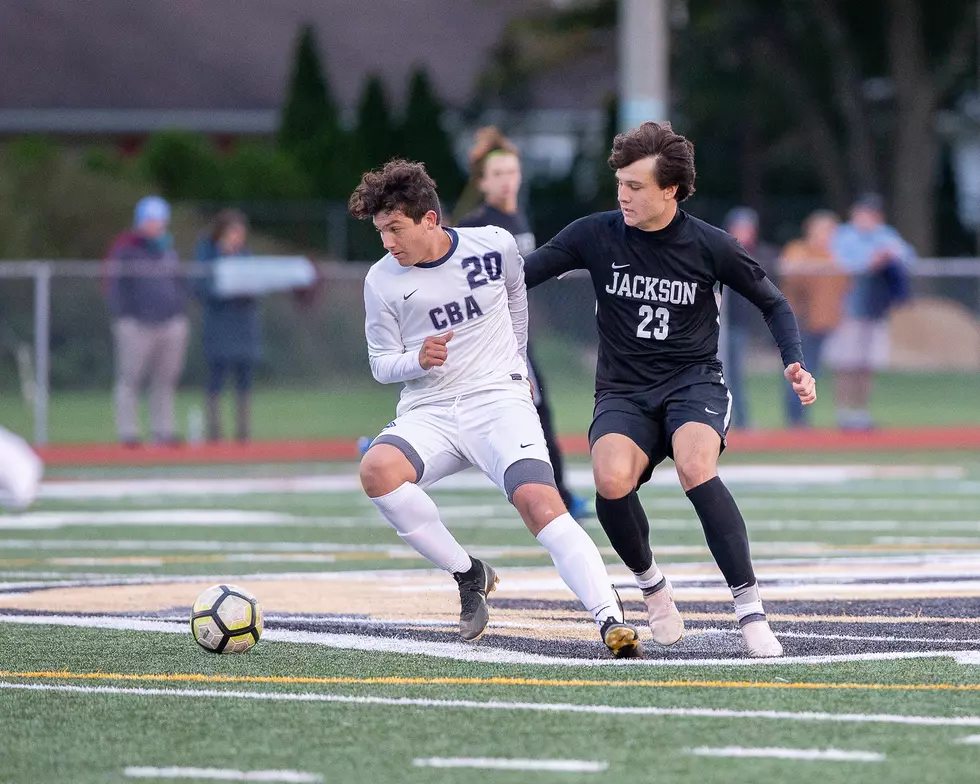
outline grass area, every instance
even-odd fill
[[[263,388],[256,390],[254,404],[254,438],[259,439],[350,437],[375,434],[393,417],[398,391],[394,386],[369,385],[361,387],[339,387],[332,389],[297,389]],[[980,393],[980,381],[974,374],[881,374],[871,412],[882,426],[932,426],[980,423],[976,402]],[[54,443],[101,442],[115,440],[111,398],[109,391],[55,392],[50,402],[49,440]],[[591,378],[554,376],[549,379],[549,391],[558,429],[564,433],[585,433],[591,420],[593,401]],[[780,427],[784,424],[781,379],[773,374],[750,376],[748,388],[750,410],[756,426],[766,428]],[[0,422],[15,431],[29,436],[33,427],[32,410],[14,394],[0,396]],[[815,426],[833,426],[834,412],[829,379],[821,381],[821,397],[813,409]],[[203,406],[202,392],[181,390],[176,408],[181,429],[187,423],[189,410]],[[225,402],[226,432],[233,422],[230,394]]]
[[[530,678],[586,681],[575,685],[383,685],[363,683],[368,676],[521,677],[513,668],[450,665],[408,656],[368,655],[265,642],[246,657],[216,657],[197,650],[189,636],[76,630],[67,636],[45,627],[17,629],[16,639],[0,628],[0,646],[9,673],[59,669],[70,660],[74,672],[199,673],[205,677],[196,682],[43,679],[43,685],[173,691],[169,695],[138,693],[2,691],[0,749],[6,782],[116,782],[126,766],[187,766],[258,770],[281,769],[318,773],[328,782],[355,778],[379,782],[522,781],[528,774],[485,771],[438,771],[413,767],[413,759],[431,757],[577,759],[606,761],[613,779],[642,778],[655,769],[659,780],[727,783],[735,780],[905,782],[971,781],[977,766],[976,748],[957,743],[971,730],[948,726],[915,726],[701,716],[638,716],[470,707],[304,702],[220,696],[228,692],[267,696],[311,695],[357,699],[408,699],[561,705],[708,709],[934,716],[980,714],[980,692],[958,692],[954,709],[946,692],[828,691],[778,688],[781,682],[833,683],[842,674],[830,668],[780,667],[765,676],[775,688],[698,688],[696,684],[730,676],[730,672],[671,671],[671,681],[693,680],[691,687],[626,686],[635,673],[622,670],[623,687],[587,686],[596,673],[566,669],[528,672]],[[780,760],[715,759],[684,754],[689,748],[734,746],[868,751],[885,755],[883,762],[804,762]],[[907,665],[858,665],[846,673],[853,681],[870,684],[947,682],[962,675],[953,665],[932,661]],[[351,684],[208,683],[206,675],[348,677]],[[567,774],[538,773],[535,781],[568,781]],[[7,684],[37,683],[39,679],[3,678]],[[191,695],[191,689],[218,692],[213,696]]]
[[[788,654],[802,660],[767,664],[698,663],[738,636],[729,619],[696,516],[678,486],[649,484],[642,491],[658,561],[676,582],[679,606],[689,619],[689,637],[659,657],[689,661],[586,665],[452,658],[430,647],[396,650],[396,645],[451,639],[454,630],[434,624],[448,595],[436,585],[450,579],[430,573],[356,491],[172,495],[43,500],[28,514],[0,517],[0,781],[4,784],[124,782],[127,766],[301,771],[332,781],[412,782],[514,782],[531,780],[529,772],[417,768],[419,758],[516,758],[599,761],[609,766],[603,774],[535,772],[533,781],[618,780],[725,783],[733,781],[874,782],[893,784],[974,781],[980,750],[962,739],[980,732],[980,668],[945,655],[877,660],[871,654],[908,651],[933,654],[951,649],[980,654],[975,623],[980,567],[980,462],[967,454],[960,476],[938,476],[928,464],[911,464],[908,476],[818,481],[820,469],[790,484],[771,466],[730,484],[748,522],[763,595]],[[573,601],[555,599],[545,584],[557,579],[549,559],[497,491],[448,486],[432,491],[446,523],[473,554],[483,554],[502,572],[488,637],[464,652],[522,651],[523,638],[506,635],[525,621],[559,630],[557,639],[526,637],[560,659],[569,646],[586,646],[593,658],[604,653],[589,621]],[[258,595],[268,617],[266,637],[246,656],[214,656],[195,646],[186,624],[187,609],[201,582],[238,581]],[[690,750],[731,746],[863,752],[882,756],[873,762],[699,757]],[[631,620],[642,624],[642,604],[636,587],[622,591]],[[115,473],[115,478],[174,477],[179,468]],[[72,615],[27,623],[4,617],[21,611]],[[629,582],[611,549],[602,550],[614,580]],[[94,614],[124,628],[85,628]],[[249,466],[249,475],[278,476],[277,466]],[[602,548],[608,544],[594,519],[585,526]],[[867,601],[834,598],[846,591],[869,592]],[[184,470],[184,479],[207,482],[207,472]],[[884,464],[909,458],[894,454],[879,457]],[[131,625],[159,624],[152,632]]]

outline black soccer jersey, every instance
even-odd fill
[[[506,230],[514,236],[521,254],[525,257],[536,249],[536,241],[529,222],[525,214],[520,211],[512,214],[504,212],[488,204],[484,203],[463,218],[456,225],[460,227],[470,227],[497,226]]]
[[[762,269],[729,234],[678,209],[676,217],[661,231],[646,231],[626,225],[620,211],[593,214],[571,223],[554,238],[526,258],[525,275],[528,288],[576,268],[589,270],[596,295],[599,348],[595,392],[633,390],[659,384],[694,364],[718,367],[719,308],[722,286],[729,286],[760,308],[779,347],[784,365],[803,360],[797,321],[788,303]]]

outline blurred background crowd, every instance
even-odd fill
[[[977,423],[980,394],[980,99],[978,95],[980,9],[972,0],[799,3],[792,0],[490,0],[353,3],[287,0],[272,7],[245,0],[227,15],[185,0],[157,7],[102,0],[90,7],[26,0],[0,8],[0,42],[11,67],[0,89],[0,382],[0,420],[30,434],[38,395],[45,394],[45,437],[53,441],[117,440],[129,445],[237,438],[348,436],[377,432],[394,393],[371,384],[363,344],[360,281],[381,248],[370,226],[351,221],[344,205],[361,172],[397,155],[426,162],[451,215],[462,216],[487,196],[470,182],[467,156],[479,129],[493,124],[507,134],[521,158],[520,209],[539,244],[582,214],[615,207],[614,179],[604,163],[614,133],[642,119],[668,119],[695,143],[699,190],[684,208],[735,235],[784,291],[800,318],[806,356],[821,385],[821,399],[807,418],[778,379],[778,360],[758,311],[732,293],[725,299],[723,356],[735,403],[733,425],[740,428],[830,426],[856,430],[891,425]],[[574,277],[531,297],[537,359],[548,378],[560,431],[579,431],[588,419],[595,328],[580,317],[591,297],[588,282]],[[266,296],[221,296],[213,284],[216,258],[307,255],[318,265],[318,285]],[[629,16],[639,13],[653,20],[658,61],[639,64],[658,86],[645,99],[631,82]],[[43,327],[49,353],[39,374],[36,336]],[[49,305],[38,304],[41,275]]]

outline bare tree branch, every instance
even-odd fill
[[[972,3],[968,7],[965,17],[957,27],[956,32],[941,63],[936,67],[934,82],[936,86],[937,97],[941,97],[953,87],[955,80],[969,68],[972,52],[976,44],[976,25],[977,3]]]
[[[759,38],[752,44],[751,55],[756,68],[770,79],[774,78],[790,104],[797,113],[806,136],[813,160],[811,165],[822,182],[833,207],[839,211],[844,211],[849,203],[850,190],[840,146],[825,112],[804,77],[783,46],[769,36]]]
[[[818,2],[810,5],[831,54],[830,60],[833,79],[835,100],[846,121],[848,159],[856,178],[856,183],[860,189],[878,189],[878,176],[875,164],[874,141],[861,93],[861,72],[853,45],[832,2]]]

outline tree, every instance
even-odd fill
[[[762,107],[770,115],[760,121],[769,126],[768,138],[755,140],[756,146],[793,153],[807,163],[831,205],[843,213],[858,190],[875,189],[886,193],[891,220],[923,255],[936,252],[936,198],[939,192],[941,144],[936,125],[936,112],[951,102],[954,89],[969,72],[974,39],[976,0],[957,0],[927,4],[925,0],[872,0],[858,4],[837,0],[812,4],[795,0],[744,0],[740,2],[712,3],[692,25],[700,33],[711,30],[703,44],[720,53],[735,52],[742,65],[736,69],[748,81],[740,92],[743,99],[752,94],[764,96]],[[760,118],[744,102],[740,103],[747,128],[759,128]],[[743,158],[743,172],[751,171]]]
[[[428,75],[423,69],[416,69],[412,75],[404,121],[401,127],[401,143],[399,154],[409,159],[423,162],[436,183],[443,198],[455,201],[462,189],[465,179],[456,160],[451,139],[441,123],[442,107],[432,88]]]
[[[382,79],[375,73],[366,81],[359,106],[357,121],[357,137],[367,168],[378,167],[395,155],[397,150],[396,128],[392,119]]]
[[[298,40],[288,95],[284,105],[279,134],[279,144],[286,149],[296,149],[311,139],[320,136],[334,136],[339,130],[338,111],[321,67],[314,29],[307,24],[302,30]]]

